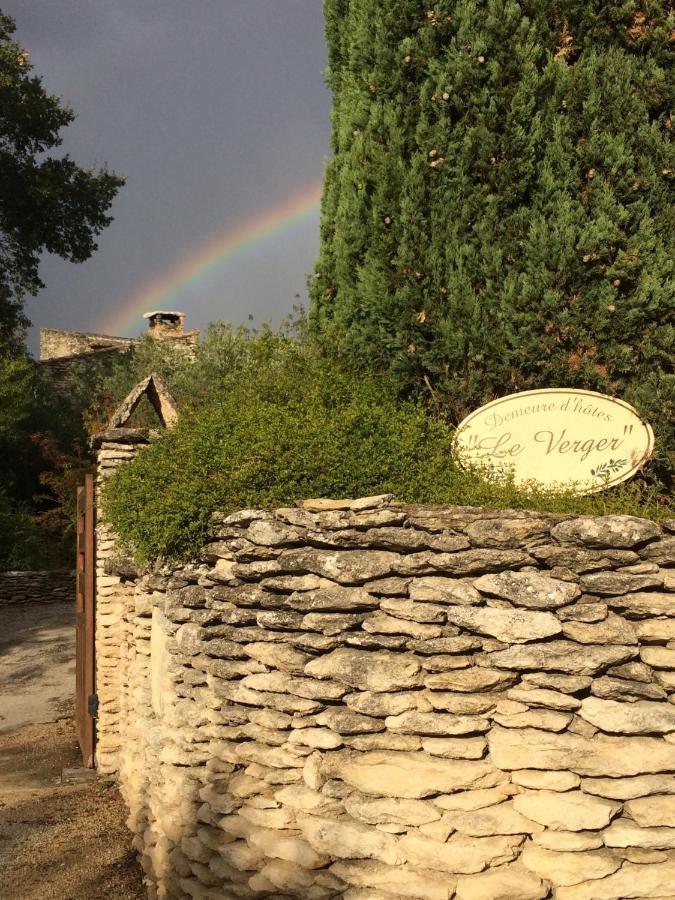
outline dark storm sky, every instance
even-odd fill
[[[114,223],[101,235],[97,254],[80,266],[46,256],[40,272],[47,287],[26,307],[34,325],[97,331],[147,285],[195,255],[211,239],[291,200],[320,179],[328,148],[330,100],[322,75],[326,63],[321,0],[3,0],[2,9],[17,19],[17,39],[29,49],[36,74],[77,113],[77,120],[63,132],[65,149],[82,167],[105,164],[128,178],[113,206]],[[305,281],[318,247],[318,213],[269,237],[256,241],[172,298],[171,307],[186,310],[189,326],[202,328],[214,318],[245,323],[249,314],[278,322],[306,292]],[[143,320],[126,317],[128,334],[139,333]]]

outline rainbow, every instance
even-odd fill
[[[170,309],[183,291],[196,285],[209,274],[251,247],[282,233],[316,214],[319,208],[322,186],[320,180],[278,205],[245,220],[208,239],[179,263],[145,285],[137,292],[100,320],[96,330],[100,333],[125,335],[130,331],[138,333],[138,322],[143,312],[155,309]]]

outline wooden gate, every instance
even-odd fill
[[[95,535],[94,508],[94,479],[92,475],[85,475],[85,484],[77,488],[77,551],[76,574],[76,695],[75,712],[76,728],[84,766],[90,768],[95,768],[95,721],[97,702],[95,683]]]

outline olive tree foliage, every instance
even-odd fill
[[[124,180],[113,172],[82,169],[69,156],[52,152],[62,143],[61,131],[74,120],[74,112],[46,91],[41,78],[33,74],[28,52],[14,39],[15,21],[0,10],[0,340],[16,342],[27,322],[23,312],[23,300],[27,294],[35,294],[43,285],[39,276],[39,257],[45,250],[74,262],[83,262],[97,249],[96,238],[112,220],[107,211]]]

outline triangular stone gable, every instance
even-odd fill
[[[178,419],[178,410],[165,382],[158,373],[152,373],[137,384],[117,408],[108,423],[108,429],[124,427],[137,407],[143,397],[146,396],[155,410],[160,421],[165,427],[170,428],[174,426]]]

